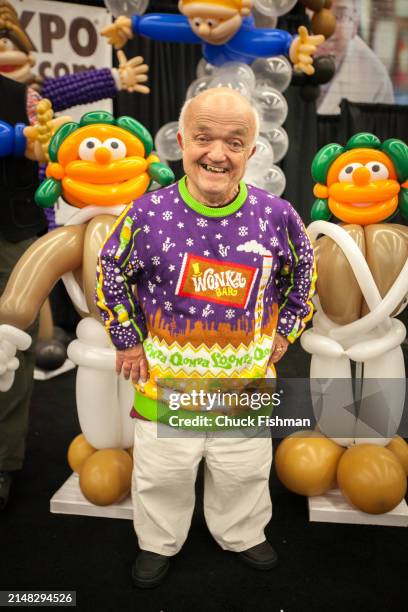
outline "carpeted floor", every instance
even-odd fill
[[[266,533],[281,557],[279,566],[271,572],[260,573],[245,566],[232,554],[219,549],[206,528],[202,508],[202,476],[197,481],[197,504],[188,541],[181,552],[173,561],[168,579],[157,589],[150,591],[135,590],[131,585],[130,567],[138,550],[131,521],[59,515],[49,513],[49,499],[71,473],[65,459],[69,441],[79,432],[75,406],[75,372],[70,372],[48,382],[36,382],[34,391],[25,468],[17,476],[8,508],[0,516],[0,590],[77,590],[77,608],[81,610],[163,612],[205,611],[212,612],[290,612],[363,610],[367,612],[390,612],[404,609],[408,598],[407,563],[407,532],[402,528],[392,528],[308,523],[306,499],[287,492],[272,473],[271,484],[274,514]],[[281,376],[307,376],[307,358],[299,348],[293,348],[280,369]]]

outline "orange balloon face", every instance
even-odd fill
[[[381,222],[391,216],[397,209],[400,188],[393,163],[383,152],[372,149],[365,149],[361,148],[349,151],[339,156],[330,168],[327,179],[327,184],[329,197],[328,204],[332,213],[343,222],[364,225]]]
[[[58,161],[63,170],[62,187],[63,197],[70,203],[80,208],[87,205],[109,206],[127,204],[144,193],[149,185],[150,178],[147,172],[147,164],[143,145],[137,137],[120,127],[106,124],[95,124],[80,128],[67,137],[62,144],[58,152]]]

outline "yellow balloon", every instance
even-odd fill
[[[401,464],[407,476],[408,476],[408,444],[404,439],[399,436],[395,436],[386,447],[397,457]]]
[[[74,472],[80,473],[83,464],[92,454],[96,452],[96,449],[92,446],[88,442],[83,434],[78,434],[72,441],[68,449],[67,457],[69,465]]]
[[[380,514],[388,512],[395,508],[405,496],[407,488],[407,482],[405,473],[400,462],[389,449],[372,444],[361,444],[348,449],[343,455],[338,465],[337,478],[339,486],[343,494],[353,506],[367,513],[374,514]]]
[[[290,490],[301,495],[311,496],[322,495],[335,485],[337,465],[345,449],[316,431],[304,431],[291,435],[282,441],[275,454],[275,466],[277,474],[282,483]]]
[[[81,470],[79,482],[81,490],[85,497],[91,502],[97,505],[104,506],[120,501],[129,493],[131,484],[131,478],[133,462],[127,451],[120,449],[103,449],[96,452],[85,462]]]

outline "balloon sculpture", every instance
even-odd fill
[[[408,219],[408,145],[394,138],[382,142],[373,134],[361,133],[352,137],[344,147],[332,143],[319,151],[312,164],[316,200],[312,209],[313,222],[307,230],[315,242],[318,276],[316,306],[313,328],[304,333],[301,340],[303,348],[311,354],[311,384],[314,408],[319,431],[298,433],[284,440],[276,453],[277,472],[281,479],[291,490],[306,495],[324,494],[335,481],[351,504],[366,512],[375,514],[389,512],[402,500],[406,492],[408,446],[403,439],[395,436],[402,418],[405,396],[405,368],[401,346],[406,334],[405,326],[395,317],[407,304],[408,282],[408,227],[392,222],[397,213]],[[355,399],[352,386],[352,361],[356,364],[356,377],[362,386]],[[344,224],[338,225],[327,221],[333,216]],[[357,417],[354,410],[355,402],[360,404]]]
[[[50,142],[46,181],[37,190],[36,199],[39,206],[51,206],[57,201],[58,212],[65,225],[44,235],[27,250],[14,269],[0,301],[0,331],[1,387],[4,391],[13,384],[16,346],[23,349],[30,345],[30,337],[23,331],[31,324],[57,280],[61,277],[78,312],[84,317],[77,327],[78,339],[70,344],[67,354],[78,367],[77,384],[77,402],[79,419],[86,443],[75,443],[70,453],[72,467],[80,470],[80,485],[84,494],[92,501],[103,505],[112,503],[128,492],[130,484],[131,459],[124,449],[133,444],[132,424],[129,415],[134,393],[132,385],[115,374],[115,355],[94,303],[97,257],[101,246],[119,215],[126,209],[126,205],[145,192],[153,179],[164,187],[175,180],[172,171],[151,154],[153,143],[150,133],[136,120],[126,116],[115,119],[109,112],[90,112],[82,116],[79,123],[69,122],[60,127]],[[85,461],[83,448],[91,456]]]
[[[0,73],[9,78],[28,85],[40,91],[41,95],[51,101],[55,113],[76,105],[88,103],[115,96],[119,90],[135,91],[142,93],[149,93],[149,88],[142,84],[147,80],[148,65],[144,64],[142,57],[137,57],[127,60],[123,52],[118,56],[119,62],[119,69],[113,69],[107,68],[90,70],[55,78],[38,78],[32,72],[32,67],[36,64],[32,53],[34,49],[30,40],[24,31],[14,7],[6,0],[0,0],[0,28],[1,32],[0,47]]]

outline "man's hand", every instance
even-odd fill
[[[148,65],[144,63],[144,59],[141,55],[128,60],[127,59],[125,53],[120,50],[117,53],[119,65],[119,73],[121,88],[126,90],[129,92],[137,92],[145,94],[148,94],[150,91],[149,87],[139,84],[146,82],[148,79],[147,73],[149,69]]]
[[[137,384],[140,379],[143,383],[147,382],[149,376],[147,359],[142,344],[139,344],[134,347],[123,350],[117,350],[116,355],[116,373],[119,375],[123,369],[125,379],[131,378],[133,384]]]
[[[111,25],[107,26],[101,30],[101,35],[107,37],[108,43],[112,45],[117,49],[121,49],[125,45],[127,41],[133,38],[132,25],[131,19],[127,17],[123,16],[119,16]]]
[[[295,70],[304,72],[305,74],[310,75],[314,74],[315,70],[313,66],[313,55],[316,51],[318,46],[324,42],[325,38],[323,35],[309,35],[309,34],[305,26],[300,26],[298,30],[299,36],[292,42],[289,53],[290,59],[294,65]]]
[[[288,340],[284,337],[277,333],[276,333],[273,347],[271,355],[269,360],[269,364],[274,364],[278,362],[283,356],[286,352],[289,345]]]

